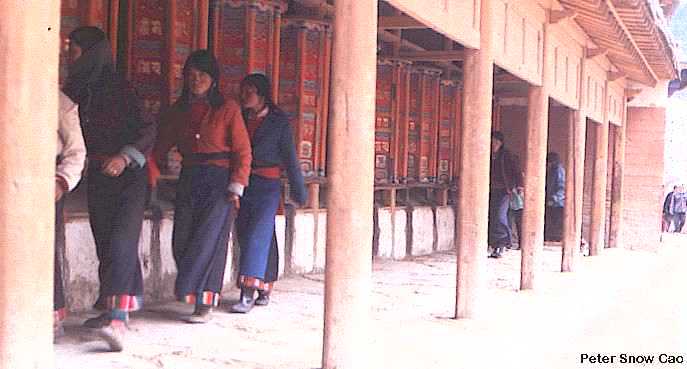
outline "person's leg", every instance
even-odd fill
[[[97,333],[110,347],[111,351],[119,351],[123,349],[126,326],[130,312],[140,309],[142,304],[143,286],[142,276],[138,254],[138,245],[142,226],[147,186],[147,174],[144,168],[140,170],[126,170],[120,177],[114,178],[105,177],[99,173],[94,174],[98,177],[93,183],[89,182],[89,211],[100,262],[99,272],[101,285],[97,306],[107,311],[104,315],[85,321],[84,326],[98,329]]]
[[[518,245],[517,249],[521,249],[522,232],[522,227],[523,209],[521,209],[515,211],[515,220],[516,228],[518,236]]]
[[[545,211],[544,236],[544,240],[549,242],[552,238],[551,233],[552,233],[553,223],[553,214],[552,207],[550,206],[545,206]]]
[[[685,223],[685,213],[678,213],[677,215],[678,221],[676,227],[676,231],[677,233],[681,233]]]
[[[62,268],[57,241],[62,231],[63,225],[63,209],[64,199],[62,199],[55,203],[55,235],[54,258],[54,336],[57,337],[63,334],[62,322],[66,318],[67,312],[63,288]]]
[[[495,252],[497,239],[498,217],[499,202],[498,199],[498,190],[491,189],[489,194],[488,225],[488,251],[489,257],[495,257]]]
[[[264,285],[258,289],[258,297],[255,302],[255,305],[262,306],[268,305],[270,299],[270,295],[278,278],[279,266],[279,254],[276,236],[276,232],[273,232],[272,242],[270,248],[268,259],[267,269],[265,273]]]
[[[553,229],[551,229],[551,240],[554,241],[559,242],[562,240],[563,222],[564,208],[560,207],[552,207],[553,215]]]
[[[505,247],[511,244],[511,231],[508,218],[509,201],[509,197],[506,191],[501,191],[498,201],[497,226],[495,231],[496,243],[495,257],[500,257],[501,253]]]
[[[275,217],[280,197],[280,185],[278,181],[265,179],[253,175],[243,202],[248,206],[241,208],[239,216],[239,227],[238,232],[241,251],[239,278],[239,286],[242,290],[239,302],[231,307],[231,312],[246,313],[251,310],[255,302],[254,295],[256,290],[270,290],[270,284],[267,280],[273,243],[275,235]]]

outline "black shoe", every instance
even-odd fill
[[[503,247],[496,247],[493,253],[492,252],[492,257],[495,258],[500,258],[502,257],[502,253]]]
[[[235,313],[248,313],[252,309],[255,304],[254,294],[256,290],[255,288],[246,288],[241,288],[241,293],[239,302],[235,304],[231,307],[230,312]]]
[[[212,307],[203,305],[196,305],[194,312],[189,316],[185,320],[186,322],[192,324],[201,324],[208,323],[212,318]]]
[[[270,296],[269,292],[261,291],[263,290],[258,290],[258,297],[255,301],[255,305],[258,306],[265,306],[269,304],[270,300]]]
[[[109,322],[111,321],[109,313],[104,313],[96,317],[86,320],[83,324],[85,327],[93,329],[98,329],[106,326],[111,323]]]

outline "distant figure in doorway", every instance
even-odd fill
[[[512,234],[508,218],[508,213],[510,202],[510,195],[514,189],[518,190],[522,188],[523,184],[523,179],[517,156],[505,148],[505,136],[499,131],[494,131],[491,135],[491,154],[490,177],[489,220],[488,226],[489,232],[488,243],[492,250],[490,257],[496,258],[500,258],[502,252],[505,247],[510,247],[512,243]]]
[[[673,195],[672,204],[672,211],[674,219],[674,233],[681,233],[683,227],[685,223],[685,217],[687,210],[687,194],[685,194],[683,185],[679,185],[677,188],[677,192]]]
[[[678,192],[678,187],[679,186],[675,185],[672,191],[668,193],[664,201],[663,208],[662,231],[665,232],[669,232],[672,223],[674,219],[673,212],[672,208],[674,195]]]
[[[546,203],[545,216],[545,226],[544,235],[546,241],[560,241],[562,237],[563,213],[565,198],[565,172],[560,162],[560,155],[554,152],[549,152],[546,159],[547,167],[546,173],[545,198]]]

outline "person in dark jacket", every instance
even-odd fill
[[[491,155],[490,178],[489,223],[489,232],[488,243],[492,250],[490,257],[499,258],[504,248],[512,246],[512,236],[508,216],[510,199],[510,195],[514,190],[521,191],[523,184],[522,173],[516,156],[505,148],[505,139],[504,134],[498,131],[494,131],[491,135]]]
[[[177,187],[172,248],[178,272],[175,285],[175,292],[177,299],[195,306],[194,312],[186,320],[190,323],[207,323],[211,318],[212,309],[218,305],[223,284],[232,216],[240,206],[239,198],[244,194],[244,188],[248,183],[251,159],[251,147],[239,105],[236,101],[224,97],[219,90],[220,78],[219,66],[213,55],[206,50],[197,50],[190,55],[184,65],[184,85],[180,99],[161,118],[160,133],[153,152],[157,162],[163,161],[170,149],[176,145],[183,159],[181,173]]]
[[[239,285],[241,293],[239,302],[232,306],[231,311],[237,313],[248,313],[254,305],[267,305],[278,274],[278,256],[275,232],[275,216],[279,205],[281,188],[280,180],[282,168],[287,172],[291,198],[299,204],[304,204],[307,199],[307,192],[299,166],[295,148],[292,128],[285,113],[273,103],[271,83],[267,77],[261,74],[252,74],[245,77],[241,84],[241,101],[245,121],[251,141],[253,159],[250,180],[243,199],[237,222],[237,232],[240,249]],[[259,296],[255,300],[256,289]]]
[[[121,351],[129,313],[140,308],[142,303],[143,283],[138,253],[138,244],[144,214],[147,184],[147,172],[145,168],[145,155],[151,150],[156,134],[156,126],[143,119],[139,100],[123,78],[116,74],[110,46],[103,31],[95,27],[79,27],[68,36],[70,41],[68,75],[63,90],[78,106],[78,111],[86,146],[88,164],[86,176],[89,220],[94,237],[99,264],[100,292],[94,307],[106,311],[99,316],[88,320],[83,325],[98,330],[98,334],[108,343],[112,351]]]
[[[670,232],[670,227],[674,219],[673,206],[673,199],[675,194],[678,193],[678,187],[676,184],[672,192],[668,193],[664,201],[663,207],[662,232]]]
[[[545,240],[550,241],[560,241],[562,237],[563,219],[563,215],[565,199],[565,172],[560,162],[560,156],[554,152],[549,152],[546,160],[547,164],[545,188],[545,201],[546,205],[545,212],[545,228],[544,232]]]

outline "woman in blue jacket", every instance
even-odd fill
[[[291,191],[291,198],[300,205],[306,203],[307,193],[299,166],[291,126],[285,113],[273,103],[271,83],[267,77],[261,74],[251,74],[244,78],[241,84],[241,101],[244,118],[251,141],[253,159],[249,184],[241,201],[241,205],[237,221],[237,231],[241,257],[240,258],[239,283],[241,294],[239,302],[231,307],[231,311],[237,313],[248,313],[254,305],[268,305],[270,293],[278,276],[278,256],[275,233],[275,217],[279,205],[281,188],[280,179],[282,169],[286,170]],[[256,289],[259,296],[255,300]]]

